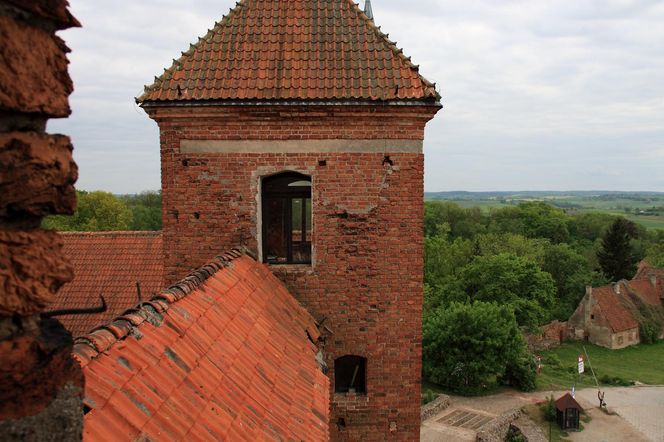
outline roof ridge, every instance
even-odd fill
[[[351,0],[345,0],[353,5],[354,9],[359,13],[360,18],[364,19],[367,25],[375,32],[377,36],[385,41],[394,54],[398,56],[401,60],[405,62],[407,66],[413,69],[417,72],[419,79],[427,86],[434,89],[433,92],[437,99],[441,97],[435,89],[436,83],[432,83],[419,73],[419,65],[414,64],[411,57],[404,54],[403,49],[398,47],[397,43],[389,39],[389,34],[383,33],[380,26],[376,25],[373,19],[367,16],[365,12],[358,6],[360,5]]]
[[[228,267],[233,260],[244,255],[251,256],[245,247],[231,249],[217,256],[201,267],[146,301],[138,303],[136,307],[128,310],[106,324],[96,328],[89,333],[75,339],[73,354],[82,367],[86,365],[118,342],[138,332],[137,328],[146,321],[154,325],[159,325],[163,319],[163,314],[173,305],[195,290],[211,277],[223,268]]]

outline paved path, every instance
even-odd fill
[[[631,425],[640,439],[618,439],[608,431],[603,430],[601,425],[595,425],[595,417],[592,413],[593,421],[585,427],[590,430],[592,428],[608,442],[626,440],[664,442],[664,386],[655,387],[649,386],[640,386],[638,387],[631,387],[611,388],[606,390],[605,397],[609,409],[614,410],[617,414]],[[594,410],[598,405],[597,393],[596,389],[586,389],[578,392],[577,397],[591,405]],[[602,439],[593,439],[571,438],[575,441],[594,440],[598,441]],[[585,430],[579,434],[584,434]]]

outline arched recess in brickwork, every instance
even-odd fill
[[[335,393],[345,393],[352,392],[366,394],[366,377],[367,359],[361,356],[353,355],[346,355],[335,359],[334,363]]]
[[[312,260],[312,206],[311,177],[297,172],[288,171],[263,178],[261,185],[261,207],[262,255],[264,262],[272,264],[310,264]]]

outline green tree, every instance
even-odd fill
[[[540,201],[523,203],[519,205],[524,220],[525,236],[532,238],[546,238],[555,243],[567,242],[570,238],[569,225],[572,219],[562,210]]]
[[[546,247],[549,245],[549,240],[540,238],[527,238],[522,235],[511,233],[489,233],[478,235],[474,238],[476,254],[484,256],[497,255],[503,253],[507,253],[526,258],[540,265],[543,261]]]
[[[598,261],[603,272],[607,277],[613,281],[617,281],[621,279],[629,279],[634,275],[638,260],[632,245],[632,239],[636,237],[637,233],[637,229],[634,223],[623,218],[617,218],[604,235],[601,248],[597,253]]]
[[[543,271],[534,263],[528,259],[509,254],[500,254],[492,256],[480,256],[462,270],[460,274],[461,284],[471,300],[494,302],[512,305],[519,325],[535,328],[550,319],[549,311],[554,306],[556,289],[551,275]]]
[[[552,276],[556,289],[557,297],[558,301],[552,311],[553,317],[562,320],[566,320],[574,310],[585,293],[585,287],[593,284],[596,279],[594,274],[586,258],[579,254],[567,244],[556,244],[548,247],[544,254],[544,261],[541,269]]]
[[[120,197],[121,199],[132,212],[132,221],[129,227],[130,230],[160,230],[162,226],[161,199],[161,192],[149,191],[134,195],[124,195]]]
[[[426,201],[425,205],[424,225],[425,227],[425,236],[441,236],[441,226],[447,225],[447,232],[452,239],[457,238],[469,238],[481,232],[485,231],[485,218],[480,208],[476,207],[465,209],[455,203],[447,201]]]
[[[575,235],[578,239],[583,239],[592,243],[599,238],[601,238],[609,227],[616,219],[614,215],[603,213],[592,212],[590,213],[584,213],[573,217],[572,223],[574,227]]]
[[[107,192],[99,191],[89,192],[79,191],[77,194],[77,207],[75,213],[71,216],[55,216],[49,217],[44,220],[44,227],[64,231],[99,231],[128,230],[132,220],[132,213],[120,199],[112,194]]]
[[[480,390],[495,382],[496,377],[504,375],[508,366],[519,358],[525,351],[525,344],[515,318],[513,310],[509,306],[480,302],[468,304],[454,302],[444,307],[440,307],[425,317],[423,324],[423,346],[424,374],[427,379],[452,390],[466,393]]]

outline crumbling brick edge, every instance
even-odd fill
[[[478,429],[476,441],[479,442],[502,442],[504,441],[513,422],[517,420],[521,416],[522,412],[521,408],[515,408],[501,414],[497,417]]]

